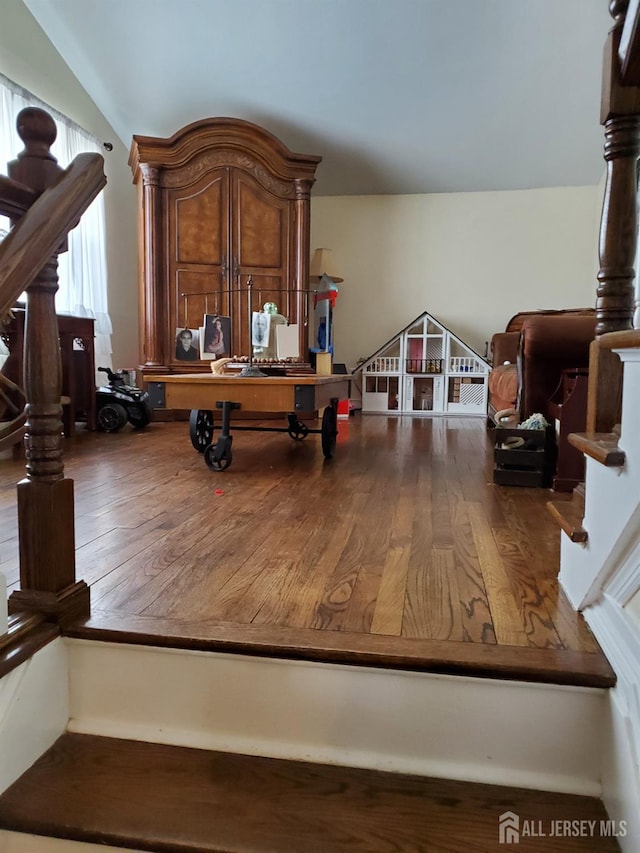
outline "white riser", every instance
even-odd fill
[[[599,796],[600,792],[600,744],[606,692],[601,690],[436,675],[221,654],[194,652],[67,639],[70,677],[70,731],[233,752]]]

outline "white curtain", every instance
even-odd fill
[[[56,295],[56,309],[58,313],[66,313],[95,319],[95,366],[112,366],[111,336],[112,330],[108,309],[104,201],[100,193],[84,214],[78,226],[69,233],[69,251],[58,256],[59,289]],[[86,152],[101,152],[101,146],[98,140],[53,109],[0,75],[0,171],[6,174],[7,163],[15,158],[24,146],[17,133],[16,120],[18,113],[26,106],[41,107],[51,114],[57,125],[57,138],[51,149],[61,167],[65,169],[78,154]],[[10,222],[0,216],[0,230],[9,230]]]

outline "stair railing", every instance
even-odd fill
[[[28,612],[58,623],[89,612],[89,586],[75,578],[75,550],[73,481],[64,476],[62,441],[62,374],[54,293],[58,290],[57,254],[66,250],[66,236],[106,183],[100,154],[80,154],[66,170],[62,170],[49,150],[56,137],[55,121],[44,110],[29,107],[18,115],[18,132],[26,148],[8,166],[9,177],[0,176],[0,212],[12,218],[12,229],[0,245],[0,317],[5,317],[21,294],[26,291],[24,350],[24,391],[26,398],[22,424],[16,428],[24,430],[26,477],[17,484],[20,567],[20,588],[11,594],[8,604],[9,614]],[[0,436],[0,440],[15,441],[15,432]]]

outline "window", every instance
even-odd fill
[[[95,319],[95,353],[96,365],[111,366],[111,322],[108,314],[104,200],[101,192],[82,217],[78,226],[69,233],[69,250],[58,257],[59,290],[56,295],[56,311]],[[41,107],[51,114],[57,125],[57,138],[51,149],[61,167],[66,168],[77,155],[84,152],[101,152],[100,141],[46,104],[0,74],[0,168],[5,175],[8,162],[14,159],[24,146],[17,133],[16,120],[18,113],[27,106]],[[9,219],[0,216],[0,231],[8,231],[10,227]]]

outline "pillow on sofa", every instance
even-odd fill
[[[506,409],[515,408],[518,396],[518,380],[517,365],[508,363],[494,366],[489,375],[488,384],[490,404],[493,411],[495,412]]]

